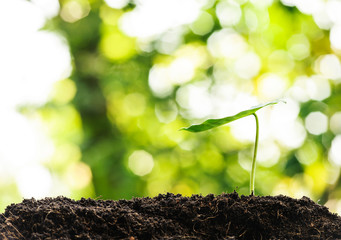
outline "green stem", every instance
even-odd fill
[[[256,134],[255,141],[254,152],[252,162],[251,172],[250,179],[250,194],[252,195],[254,194],[255,176],[256,159],[257,153],[258,144],[259,134],[259,123],[257,115],[254,112],[253,114],[255,118],[256,124]]]

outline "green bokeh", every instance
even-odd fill
[[[62,176],[71,163],[81,161],[91,168],[92,182],[86,186],[71,193],[73,197],[87,196],[108,199],[130,198],[134,196],[153,196],[159,193],[174,192],[186,195],[197,193],[206,194],[210,193],[219,194],[224,191],[230,192],[236,189],[241,194],[249,194],[249,174],[246,165],[251,162],[252,142],[243,142],[234,137],[229,126],[225,126],[202,133],[195,134],[177,130],[204,119],[191,116],[177,101],[177,90],[183,86],[197,83],[205,76],[215,79],[209,85],[208,89],[214,85],[214,81],[220,81],[214,74],[214,64],[232,66],[232,62],[212,57],[207,52],[207,41],[214,32],[222,29],[216,14],[216,3],[205,9],[198,20],[185,26],[182,35],[183,40],[176,50],[190,46],[203,52],[210,64],[200,63],[191,80],[187,82],[174,84],[170,93],[165,96],[154,94],[149,85],[148,79],[151,68],[156,65],[168,66],[180,53],[175,50],[171,53],[161,53],[157,46],[161,41],[156,38],[150,45],[150,51],[142,51],[137,46],[138,39],[126,35],[119,26],[120,17],[136,7],[132,3],[120,10],[110,8],[103,1],[91,0],[90,4],[91,10],[87,16],[71,23],[58,16],[51,20],[46,27],[63,35],[66,39],[73,57],[73,73],[68,79],[56,86],[55,97],[46,105],[36,110],[42,117],[56,146],[57,153],[48,166],[53,173]],[[228,72],[226,82],[232,81],[262,102],[264,99],[259,92],[263,74],[271,72],[287,78],[288,88],[294,85],[299,75],[314,75],[314,63],[320,55],[333,53],[330,47],[328,31],[318,28],[312,17],[301,13],[297,8],[285,6],[277,1],[267,8],[258,8],[247,2],[240,5],[242,13],[241,20],[230,28],[244,38],[251,49],[259,56],[261,63],[259,73],[247,80]],[[328,159],[328,151],[336,134],[329,129],[318,136],[308,133],[305,141],[300,148],[287,148],[278,143],[280,154],[278,162],[271,166],[257,165],[256,176],[256,193],[262,195],[277,193],[282,189],[297,190],[304,188],[311,198],[325,202],[330,198],[340,198],[340,184],[338,172],[334,181],[328,180],[329,169],[334,168]],[[321,101],[312,99],[300,103],[299,119],[303,122],[310,112],[320,111],[330,118],[335,112],[341,111],[341,85],[330,81],[332,94]],[[136,175],[129,166],[129,159],[134,151],[144,151],[153,157],[154,165],[151,172],[143,176]],[[309,45],[307,49],[294,48],[296,43]],[[61,8],[68,1],[61,1]],[[257,19],[258,25],[254,25],[253,19]]]

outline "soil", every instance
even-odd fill
[[[106,200],[83,199],[76,201],[64,197],[46,198],[41,200],[27,199],[21,203],[8,206],[4,213],[0,215],[0,239],[125,239],[129,240],[144,239],[223,239],[227,240],[240,239],[341,239],[341,217],[335,214],[330,213],[326,207],[317,204],[308,198],[295,199],[284,196],[240,196],[236,192],[229,194],[216,195],[211,194],[206,196],[196,195],[185,197],[168,193],[152,198],[135,198],[131,200],[120,200],[116,201]]]

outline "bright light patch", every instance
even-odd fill
[[[289,148],[297,148],[301,146],[304,141],[306,136],[306,132],[300,121],[297,119],[300,109],[299,105],[297,102],[290,99],[286,99],[287,104],[278,104],[272,108],[270,119],[270,124],[271,125],[267,126],[269,132],[275,140],[276,139],[281,144]]]
[[[338,166],[341,166],[341,135],[337,135],[332,141],[331,147],[329,153],[329,157],[330,161]]]
[[[42,104],[46,102],[51,92],[54,83],[61,79],[68,77],[71,71],[71,59],[69,50],[62,38],[50,32],[35,32],[37,33],[25,36],[25,41],[20,43],[12,42],[7,49],[0,49],[1,54],[0,57],[0,77],[8,81],[0,81],[0,101],[4,102],[8,105],[17,106],[21,104]],[[20,65],[20,71],[16,70]]]
[[[38,7],[27,1],[17,0],[13,0],[9,1],[0,1],[0,17],[1,35],[5,36],[7,35],[12,37],[8,38],[12,41],[16,38],[14,37],[23,33],[30,33],[36,31],[44,26],[45,22],[45,19],[42,13]],[[0,38],[0,46],[3,46],[2,40],[3,42],[7,38]],[[6,47],[9,45],[5,45]]]
[[[203,81],[192,84],[182,87],[177,91],[176,98],[177,101],[182,108],[186,109],[191,117],[198,118],[204,118],[211,114],[213,108],[212,103],[212,99],[208,91],[209,81]]]
[[[267,99],[277,99],[283,97],[283,95],[287,87],[287,79],[275,74],[264,74],[266,75],[262,75],[259,81],[258,89],[260,94]]]
[[[105,0],[106,3],[109,7],[117,9],[120,9],[126,6],[129,2],[129,0]]]
[[[58,15],[60,7],[59,2],[58,0],[31,0],[32,3],[38,7],[46,18],[50,19]]]
[[[13,110],[12,111],[1,110],[0,115],[2,116],[0,128],[1,135],[0,136],[0,146],[6,146],[1,148],[0,149],[0,161],[2,165],[8,167],[8,170],[15,172],[17,168],[27,164],[43,162],[51,156],[54,150],[53,144],[43,133],[42,127],[40,122],[29,121],[28,119]]]
[[[341,134],[341,112],[337,112],[333,114],[330,120],[330,127],[331,131],[335,134]]]
[[[212,86],[211,91],[212,100],[214,104],[215,107],[214,112],[214,116],[218,118],[221,118],[226,116],[232,113],[237,113],[241,109],[235,109],[239,107],[240,101],[246,101],[248,100],[250,96],[246,96],[246,94],[241,94],[235,85],[230,83],[226,83],[221,82],[223,83],[216,83],[216,84]],[[242,95],[244,96],[239,96]]]
[[[261,67],[261,61],[257,54],[253,53],[254,52],[249,52],[237,59],[234,66],[236,74],[240,77],[244,79],[249,79],[257,75],[258,75],[259,71]]]
[[[38,165],[34,165],[30,166],[26,166],[22,169],[16,172],[15,179],[20,193],[23,198],[34,198],[38,199],[49,196],[52,186],[52,178],[50,173],[47,169],[42,166]]]
[[[239,22],[242,14],[239,4],[233,1],[221,1],[217,4],[216,9],[216,13],[221,25],[224,27],[227,27],[235,25]]]
[[[265,8],[271,5],[273,1],[274,0],[250,0],[251,3],[258,8]]]
[[[298,76],[294,82],[294,84],[290,89],[290,93],[294,100],[295,99],[297,101],[304,102],[308,101],[310,99],[306,88],[307,82],[307,78],[309,77],[303,76]]]
[[[326,10],[330,19],[335,23],[337,24],[341,24],[341,14],[340,16],[341,8],[341,2],[338,0],[330,0],[326,1]]]
[[[317,74],[309,79],[308,78],[307,86],[307,90],[309,95],[311,99],[321,101],[329,97],[331,93],[331,88],[329,83],[327,79],[319,76]]]
[[[257,30],[259,24],[258,17],[255,11],[254,11],[250,9],[246,9],[244,13],[245,18],[245,22],[250,31],[253,32]]]
[[[297,0],[281,0],[281,1],[284,5],[292,7],[296,5],[295,4]]]
[[[319,135],[327,131],[328,127],[328,119],[326,115],[320,112],[312,112],[306,117],[305,121],[305,125],[308,132],[315,135]]]
[[[271,110],[271,124],[273,128],[281,128],[281,126],[285,126],[288,123],[292,122],[296,120],[300,111],[300,107],[298,103],[297,102],[290,99],[285,99],[286,103],[280,103],[274,106]]]
[[[210,66],[208,53],[206,47],[206,46],[199,44],[188,44],[183,46],[176,51],[174,55],[178,58],[182,58],[187,59],[192,62],[193,66],[201,68],[207,68]],[[176,61],[176,60],[177,59],[173,60]]]
[[[329,14],[327,12],[326,7],[322,7],[313,14],[314,21],[315,21],[319,28],[327,30],[330,29],[333,24],[333,23],[330,18]]]
[[[190,27],[193,32],[194,33],[198,35],[204,35],[210,32],[214,26],[214,21],[212,17],[209,13],[205,12],[201,12],[200,16],[198,17],[196,21],[192,23]]]
[[[192,23],[199,16],[201,9],[199,2],[194,0],[188,0],[184,1],[180,0],[150,0],[148,1],[139,1],[135,9],[129,12],[125,13],[121,19],[120,25],[123,30],[130,36],[146,38],[147,37],[153,37],[170,29],[178,27],[182,25]]]
[[[89,166],[82,162],[78,162],[70,165],[67,170],[66,175],[66,180],[69,186],[74,189],[81,189],[89,185],[92,179],[92,174],[91,170]]]
[[[214,57],[221,58],[235,58],[241,55],[247,51],[248,45],[245,40],[241,35],[230,29],[222,29],[224,30],[217,31],[212,34],[209,38],[207,42],[207,47],[209,51]]]
[[[306,133],[305,129],[300,121],[296,120],[291,122],[286,122],[286,123],[285,127],[284,125],[280,126],[276,125],[276,128],[272,127],[272,133],[275,139],[282,145],[290,149],[299,148],[303,143],[306,137]]]
[[[195,74],[197,68],[205,68],[207,64],[207,54],[206,49],[201,46],[196,46],[186,45],[181,48],[177,50],[174,55],[177,57],[167,65],[159,65],[155,64],[150,71],[149,76],[149,85],[155,95],[159,97],[163,97],[167,96],[172,93],[175,85],[180,85],[192,80]]]
[[[296,80],[290,90],[293,97],[297,100],[302,102],[307,101],[311,99],[320,101],[330,96],[331,92],[331,88],[329,83],[327,79],[318,75],[317,75],[310,77],[304,76],[300,76],[296,78]]]
[[[67,1],[62,7],[60,14],[61,17],[64,21],[72,23],[77,21],[85,17],[89,14],[90,10],[90,6],[88,1],[84,1],[70,0],[71,1]]]
[[[279,161],[280,155],[280,150],[278,146],[274,142],[268,141],[266,142],[264,142],[259,145],[258,152],[257,162],[261,165],[266,167],[270,167],[274,165]]]
[[[233,84],[226,82],[222,82],[214,85],[210,89],[211,96],[212,102],[212,117],[216,118],[220,118],[225,117],[229,115],[233,115],[239,112],[243,109],[247,109],[258,104],[256,97],[246,92],[242,92],[238,87]]]
[[[142,176],[149,174],[152,170],[154,166],[154,162],[153,158],[151,154],[143,150],[136,150],[138,151],[134,151],[129,157],[128,161],[128,165],[130,169],[135,175]]]
[[[71,72],[71,57],[65,41],[59,36],[52,33],[44,32],[39,32],[33,39],[29,39],[27,43],[31,45],[31,50],[27,52],[29,58],[24,65],[23,71],[25,72],[25,77],[23,78],[25,87],[23,95],[29,96],[34,102],[45,102],[53,87],[53,84],[58,81],[69,76]],[[30,99],[25,99],[24,102],[30,102]]]
[[[255,138],[256,129],[255,120],[253,116],[248,116],[248,117],[240,119],[237,121],[230,124],[229,124],[231,128],[231,132],[235,138],[239,140],[239,141],[248,142],[253,142]],[[258,118],[260,117],[259,115]]]
[[[167,67],[164,66],[154,65],[151,69],[149,73],[149,80],[148,78],[149,85],[154,95],[158,97],[165,97],[171,94],[173,90],[173,84],[170,79],[169,76]]]
[[[300,11],[301,12],[307,14],[312,14],[319,10],[322,6],[323,8],[323,2],[320,0],[297,0],[299,1],[295,1],[296,6]]]
[[[341,78],[341,66],[339,58],[335,55],[333,54],[330,54],[326,55],[320,56],[316,62],[317,64],[317,66],[320,72],[324,77],[329,78],[335,80]]]
[[[191,59],[184,57],[179,57],[174,60],[171,64],[169,68],[169,73],[171,81],[176,84],[182,84],[187,82],[193,78],[195,73],[195,67],[194,63]]]
[[[255,120],[253,116],[249,116],[244,118],[243,118],[229,124],[232,133],[234,137],[240,141],[245,142],[254,142],[256,129]],[[233,115],[243,110],[248,109],[253,106],[259,105],[255,98],[248,95],[244,93],[238,93],[234,99],[227,104],[224,105],[229,105],[234,106],[228,114],[225,110],[225,116],[218,116],[220,117],[224,117]],[[259,123],[262,134],[260,135],[260,139],[266,138],[266,119],[264,119],[264,114],[261,114],[268,110],[265,109],[258,112],[257,115],[259,119]]]
[[[337,50],[341,50],[341,24],[337,25],[335,25],[331,28],[330,33],[330,40],[332,47],[336,49]]]
[[[29,119],[17,112],[19,106],[31,104],[38,108],[47,102],[51,97],[55,100],[68,101],[74,96],[75,91],[64,92],[65,96],[56,97],[55,92],[51,92],[57,82],[68,77],[72,71],[70,53],[65,39],[53,32],[41,30],[47,18],[55,17],[59,10],[59,2],[55,0],[40,0],[24,1],[12,0],[10,1],[0,1],[0,27],[2,36],[11,36],[0,38],[0,79],[5,80],[0,82],[0,113],[2,120],[0,127],[0,145],[5,147],[0,148],[0,161],[8,176],[14,176],[20,193],[26,198],[31,197],[41,198],[49,195],[53,186],[50,172],[40,164],[50,160],[54,152],[54,143],[45,135],[46,127],[42,123],[37,113],[30,112]],[[66,79],[63,83],[68,84]]]
[[[157,38],[157,40],[155,44],[155,49],[159,52],[165,54],[171,55],[183,42],[183,36],[184,32],[183,28],[175,28],[167,31]],[[151,43],[152,39],[153,38],[147,38],[147,42]]]
[[[293,35],[288,41],[287,44],[287,48],[291,55],[297,60],[302,60],[306,58],[310,55],[310,43],[307,37],[303,34],[295,34],[297,35]]]

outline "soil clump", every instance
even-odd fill
[[[295,199],[285,196],[239,196],[235,191],[234,193],[217,195],[210,194],[206,196],[196,195],[189,197],[168,193],[159,195],[153,198],[134,198],[130,200],[117,200],[119,201],[86,199],[75,201],[65,197],[47,198],[40,200],[26,199],[22,203],[9,205],[3,214],[0,214],[0,239],[123,239],[132,240],[143,239],[222,239],[226,240],[241,239],[341,239],[341,217],[335,214],[330,213],[326,207],[317,204],[308,198]]]

